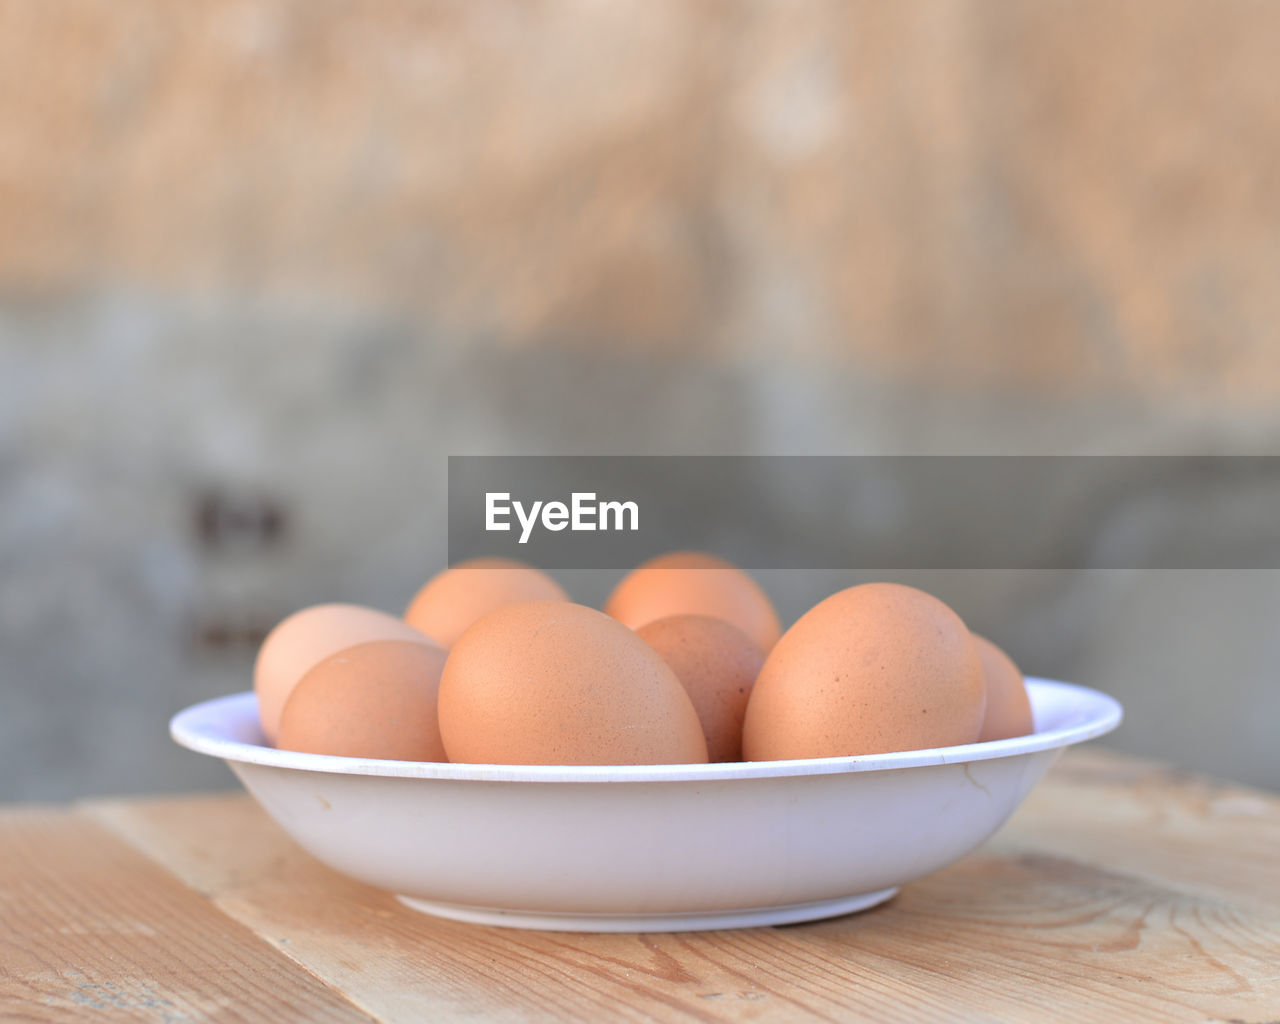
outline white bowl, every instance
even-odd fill
[[[980,744],[852,757],[701,765],[619,766],[509,766],[367,760],[278,750],[264,744],[253,693],[238,694],[194,705],[172,718],[171,735],[182,746],[224,759],[271,817],[313,856],[343,874],[396,894],[408,906],[453,919],[517,927],[585,931],[667,931],[769,925],[817,919],[864,909],[890,898],[899,886],[961,859],[996,831],[1065,747],[1109,732],[1121,721],[1121,705],[1102,693],[1066,683],[1028,679],[1037,732],[1027,736]]]

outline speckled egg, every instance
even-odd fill
[[[1010,738],[1034,732],[1032,710],[1023,675],[1008,654],[985,637],[975,634],[974,639],[983,665],[987,696],[986,709],[978,740],[982,742]]]
[[[568,595],[556,581],[538,569],[513,560],[498,558],[484,558],[461,563],[436,575],[421,588],[405,611],[405,621],[435,639],[446,648],[451,647],[471,624],[486,614],[508,604],[545,600],[568,601]]]
[[[777,642],[781,630],[777,614],[768,597],[752,577],[727,561],[705,553],[684,551],[667,553],[639,566],[620,581],[605,604],[605,612],[635,630],[654,620],[677,614],[698,614],[723,619],[741,630],[766,652]]]
[[[699,717],[707,744],[709,759],[714,762],[741,761],[743,721],[752,687],[764,661],[764,653],[756,643],[738,628],[722,620],[708,616],[683,614],[663,618],[642,626],[636,633],[659,654],[681,682],[691,699]]]
[[[280,750],[302,750],[312,754],[335,754],[349,758],[386,758],[392,760],[446,760],[435,710],[445,652],[437,646],[401,640],[377,640],[329,655],[301,678],[280,713]]]
[[[752,693],[744,724],[744,755],[749,761],[858,755],[970,743],[977,739],[985,711],[985,684],[978,649],[961,618],[943,602],[919,589],[892,583],[871,583],[839,591],[812,608],[782,637],[765,662]]]
[[[350,604],[324,604],[305,608],[287,617],[270,632],[259,649],[254,670],[254,687],[258,702],[261,725],[268,742],[274,743],[277,738],[281,711],[293,688],[305,673],[330,654],[367,641],[396,639],[431,644],[433,639],[396,617],[374,609]]]
[[[293,689],[282,711],[278,744],[281,749],[351,757],[440,762],[446,760],[437,719],[437,696],[446,653],[434,645],[395,640],[364,643],[332,654],[308,671]]]
[[[569,602],[553,601],[510,605],[486,615],[467,629],[450,651],[441,682],[438,710],[444,747],[451,761],[477,763],[584,765],[690,763],[707,762],[707,750],[697,712],[679,680],[659,655],[631,630],[598,611]]]

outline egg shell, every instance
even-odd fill
[[[657,619],[679,614],[700,614],[722,619],[742,630],[767,653],[777,641],[782,630],[775,609],[766,594],[752,577],[727,561],[705,553],[683,551],[665,554],[639,566],[621,580],[608,599],[604,611],[632,629],[637,629]]]
[[[730,623],[708,616],[683,614],[659,619],[640,628],[636,633],[659,654],[684,686],[699,717],[707,744],[709,760],[713,762],[741,761],[743,722],[751,690],[764,661],[764,653],[752,639]]]
[[[486,558],[463,562],[436,575],[419,590],[405,611],[405,621],[434,638],[446,648],[451,647],[469,626],[483,616],[505,605],[544,600],[567,601],[569,596],[554,579],[534,567],[510,559]]]
[[[369,641],[398,639],[432,644],[432,639],[393,615],[358,605],[333,603],[307,607],[285,618],[268,635],[259,649],[254,670],[254,688],[258,700],[261,725],[268,742],[274,743],[277,738],[281,711],[292,689],[306,672],[326,657],[340,650]]]
[[[470,626],[450,651],[441,682],[439,705],[441,732],[449,760],[470,763],[579,765],[698,763],[707,761],[707,749],[696,710],[677,677],[653,649],[630,630],[598,611],[569,602],[535,602],[501,607]]]
[[[1023,675],[1009,655],[991,641],[977,634],[973,634],[983,667],[987,698],[984,720],[978,738],[979,743],[1031,734],[1034,730],[1032,710]]]
[[[768,656],[754,687],[744,723],[744,755],[749,761],[858,755],[969,743],[977,740],[985,709],[985,684],[978,650],[962,619],[943,602],[919,589],[892,583],[872,583],[846,589],[825,599],[799,619]]]
[[[360,644],[330,655],[307,672],[294,688],[282,711],[278,746],[282,749],[351,757],[440,762],[446,758],[438,724],[437,703],[439,684],[446,656],[440,647],[415,642],[390,640]]]

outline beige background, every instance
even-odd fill
[[[0,0],[0,799],[224,784],[222,770],[170,747],[165,717],[195,698],[245,688],[255,638],[285,612],[315,599],[352,598],[396,610],[443,558],[444,457],[449,453],[1276,452],[1280,422],[1280,79],[1273,71],[1280,7],[1262,2],[951,4],[632,2],[121,2]],[[1280,786],[1277,573],[936,574],[920,578],[1036,672],[1079,679],[1118,694],[1131,711],[1114,744],[1255,782]],[[1259,519],[1280,506],[1280,482],[1261,478],[1206,496],[1192,482],[1152,496],[1174,537],[1190,515],[1233,516],[1246,546]],[[845,578],[777,574],[765,581],[789,618]],[[586,575],[567,581],[582,600],[599,600],[612,580]],[[1114,508],[1099,526],[1100,544],[1133,510]]]

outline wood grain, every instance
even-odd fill
[[[1264,903],[1280,912],[1280,801],[1274,794],[1186,773],[1169,765],[1083,749],[1064,757],[1057,768],[1037,787],[993,845],[1025,841],[1062,854],[1165,883],[1178,889],[1252,906]]]
[[[238,920],[380,1020],[632,1020],[709,1021],[875,1020],[1266,1021],[1280,1019],[1280,916],[1273,904],[1277,847],[1268,847],[1280,802],[1269,796],[1211,784],[1108,755],[1069,756],[1001,834],[976,855],[912,886],[882,908],[832,921],[779,928],[678,935],[574,935],[493,929],[442,921],[402,908],[392,897],[345,880],[311,859],[278,830],[246,796],[97,804],[85,809]]]
[[[0,1019],[11,1022],[111,1021],[284,1021],[301,1019],[336,1024],[370,1020],[344,997],[297,967],[268,944],[93,821],[64,811],[33,809],[0,812]]]

